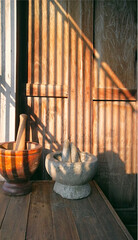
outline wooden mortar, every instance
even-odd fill
[[[39,145],[39,143],[31,142],[25,142],[26,125],[27,115],[21,113],[20,117],[20,121],[17,135],[16,142],[6,142],[0,145],[0,173],[5,179],[6,180],[3,185],[3,189],[6,194],[18,196],[18,195],[22,195],[26,194],[30,192],[32,188],[32,184],[30,180],[30,178],[37,168],[38,166],[42,151],[42,146]]]

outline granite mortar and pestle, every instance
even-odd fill
[[[89,183],[90,180],[95,176],[97,168],[97,157],[89,153],[85,152],[80,152],[73,143],[70,143],[69,140],[66,140],[63,145],[63,149],[61,153],[60,151],[50,153],[46,156],[46,160],[45,163],[46,169],[49,174],[55,182],[53,190],[64,198],[71,199],[79,199],[84,198],[90,195],[91,191],[91,187]]]

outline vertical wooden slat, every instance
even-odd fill
[[[80,36],[79,38],[78,36],[78,43],[77,41],[78,47],[77,59],[78,69],[77,79],[78,87],[77,85],[78,99],[78,113],[77,134],[77,145],[81,151],[82,150],[83,150],[83,119],[83,103],[82,105],[83,99],[83,44],[84,46],[83,41]]]
[[[42,39],[42,67],[41,65],[42,73],[42,84],[43,84],[47,83],[48,79],[47,81],[47,30],[48,26],[47,19],[48,15],[47,17],[48,13],[47,8],[47,0],[42,0],[42,31],[41,29],[42,33],[41,31]]]
[[[83,135],[84,133],[83,140],[83,150],[89,152],[93,151],[92,150],[92,86],[93,78],[92,80],[93,62],[93,54],[94,56],[93,47],[93,16],[94,10],[93,5],[93,1],[82,1],[82,12],[84,12],[84,14],[82,14],[82,33],[81,33],[83,37],[83,60],[82,58],[83,64],[83,113]],[[88,30],[91,29],[90,31]]]
[[[86,46],[85,50],[84,63],[85,72],[84,73],[85,82],[84,91],[84,115],[83,117],[85,118],[84,127],[84,134],[85,151],[90,152],[90,148],[91,142],[90,136],[91,132],[90,133],[91,118],[90,113],[91,115],[91,97],[90,92],[91,94],[91,89],[90,68],[91,61],[90,58],[90,49]]]
[[[40,42],[39,35],[39,27],[40,29],[39,20],[39,10],[40,4],[39,6],[39,1],[37,0],[38,1],[34,1],[34,16],[35,14],[34,23],[34,83],[39,83],[39,60],[40,62],[39,55],[39,46]]]
[[[62,27],[63,27],[62,24],[62,18],[63,18],[60,12],[58,10],[57,12],[57,17],[56,21],[57,29],[57,34],[56,43],[57,41],[55,52],[56,50],[56,54],[57,62],[56,60],[57,68],[56,66],[57,70],[56,83],[60,85],[62,85],[62,67],[64,66],[62,61],[63,51],[63,44],[62,39],[63,41],[62,32],[63,32]]]
[[[113,152],[117,153],[118,152],[119,138],[119,104],[115,103],[113,105],[113,150],[112,148]]]
[[[93,140],[92,153],[97,156],[98,154],[98,150],[97,152],[98,148],[98,128],[99,130],[98,123],[98,105],[96,101],[94,102],[93,103],[93,119],[92,130]]]
[[[129,174],[131,174],[132,170],[132,165],[133,157],[131,155],[132,149],[131,151],[132,147],[132,130],[133,132],[132,127],[132,110],[130,106],[129,108],[129,104],[126,104],[126,172]]]
[[[54,136],[54,121],[56,117],[56,110],[55,112],[55,116],[54,113],[54,99],[50,98],[49,101],[49,109],[48,107],[49,113],[49,131],[51,135],[50,148],[51,151],[52,149],[52,145],[53,145],[55,141]]]
[[[55,47],[55,43],[56,39],[55,38],[56,34],[55,17],[56,17],[55,14],[55,6],[51,1],[49,2],[50,10],[49,15],[50,13],[49,22],[49,81],[48,81],[49,83],[54,85],[55,69],[55,51],[56,51]]]
[[[68,82],[69,68],[69,26],[68,19],[65,15],[64,19],[63,17],[61,18],[65,20],[63,20],[63,30],[64,30],[63,34],[64,32],[63,37],[63,46],[64,46],[63,50],[64,52],[62,66],[63,69],[62,70],[64,69],[64,75],[63,73],[64,80],[64,84],[68,86]],[[67,12],[67,9],[66,10]]]
[[[120,126],[120,135],[119,144],[120,148],[119,157],[123,160],[121,161],[125,161],[125,123],[124,125],[125,121],[125,104],[126,103],[122,102],[120,104],[120,120],[119,118]]]
[[[49,123],[50,124],[49,118],[50,120],[50,113],[49,108],[50,104],[49,106],[50,98],[46,98],[46,103],[45,101],[46,106],[45,104],[46,114],[46,127],[45,134],[46,138],[45,147],[46,149],[50,149],[50,137],[51,139],[50,133],[51,131],[49,127],[50,127]]]
[[[105,126],[104,124],[105,132],[105,139],[104,137],[105,144],[106,148],[105,146],[105,151],[112,151],[112,147],[111,145],[112,141],[111,137],[112,139],[112,124],[111,120],[112,116],[112,103],[110,102],[106,102],[108,103],[104,103],[104,111],[106,116],[105,117]],[[101,119],[100,117],[99,119]]]
[[[132,121],[133,131],[133,135],[132,135],[134,140],[132,145],[132,142],[131,141],[132,147],[132,153],[131,157],[132,161],[131,159],[132,163],[132,172],[133,174],[137,174],[138,172],[138,163],[137,159],[138,153],[137,155],[138,151],[138,147],[137,149],[138,144],[137,135],[138,130],[137,117],[137,103],[135,103],[135,107],[132,112]]]
[[[41,103],[41,119],[40,117],[41,121],[41,127],[42,135],[40,143],[45,149],[46,147],[45,143],[46,145],[46,138],[45,140],[46,136],[45,138],[46,130],[46,114],[47,116],[46,107],[46,99],[44,98],[42,98]]]
[[[33,25],[32,18],[32,13],[33,15],[32,10],[32,1],[29,1],[28,14],[28,30],[29,28],[28,35],[28,83],[31,83],[31,79],[32,65],[32,23]]]
[[[71,124],[70,128],[71,134],[71,139],[76,145],[76,134],[75,129],[76,125],[76,106],[77,102],[76,95],[76,36],[77,38],[75,30],[71,27],[71,46],[70,44],[71,50],[71,54],[70,59],[71,57],[70,68],[70,72],[71,70],[70,77],[70,87],[71,91],[70,106],[70,120]]]
[[[62,99],[63,106],[62,104],[63,108],[62,106],[63,112],[62,118],[63,124],[63,143],[68,137],[68,120],[69,122],[68,115],[68,99]]]
[[[55,127],[56,137],[56,141],[59,143],[61,143],[62,135],[63,131],[62,126],[63,128],[62,123],[62,100],[61,98],[57,98],[56,103],[56,109],[57,107],[56,112],[56,123]]]

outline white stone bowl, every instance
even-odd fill
[[[46,169],[49,174],[55,182],[54,189],[54,191],[61,195],[62,197],[70,199],[74,199],[83,198],[89,195],[91,191],[91,186],[87,183],[93,178],[96,173],[97,169],[97,159],[94,155],[84,152],[80,152],[80,162],[63,162],[62,159],[62,152],[57,152],[53,153],[53,152],[46,156],[46,160],[45,163]]]

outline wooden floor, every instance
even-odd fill
[[[33,192],[25,196],[15,197],[7,196],[3,193],[2,186],[2,182],[0,182],[0,240],[40,240],[89,240],[97,239],[102,240],[106,240],[110,239],[113,240],[132,239],[125,227],[116,214],[108,201],[105,197],[100,189],[94,181],[91,184],[92,192],[90,196],[81,200],[70,200],[64,199],[55,193],[53,191],[53,182],[49,181],[45,181],[41,182],[33,182]]]

